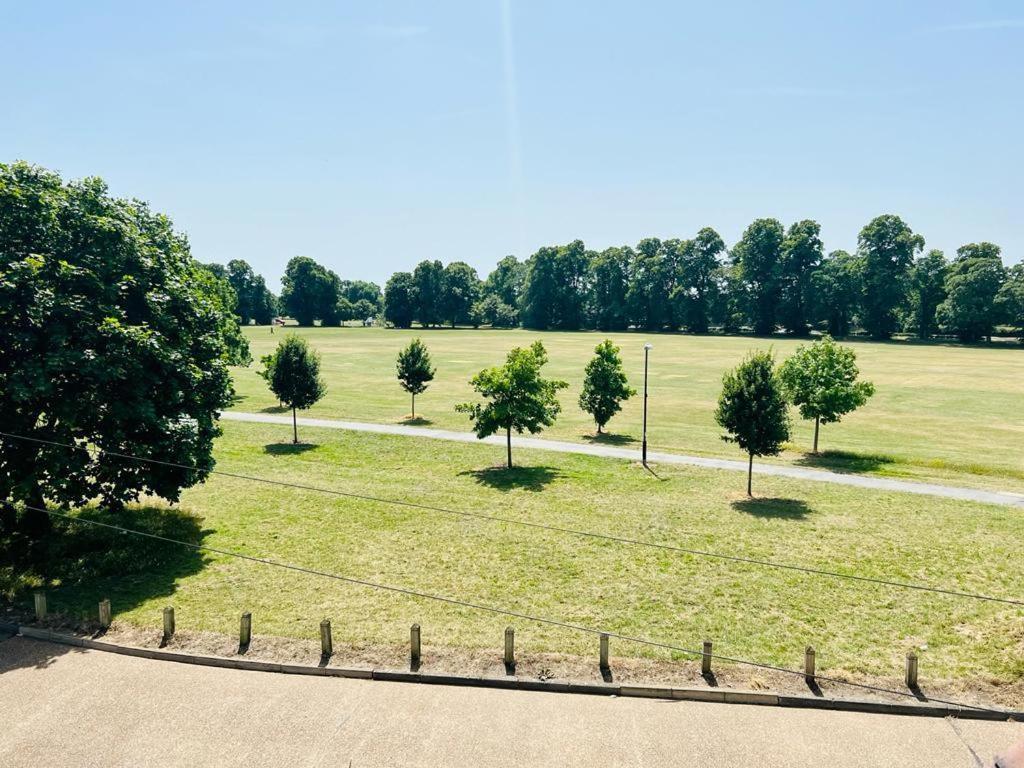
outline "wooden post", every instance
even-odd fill
[[[609,635],[603,632],[600,636],[600,643],[599,647],[600,651],[599,655],[600,659],[600,669],[604,671],[609,669]]]
[[[410,631],[410,660],[412,665],[419,664],[421,657],[421,632],[419,624],[412,624]]]
[[[816,655],[813,646],[807,646],[805,652],[805,681],[809,684],[813,684],[815,681],[815,677]]]
[[[331,623],[329,619],[323,619],[320,624],[320,634],[322,654],[325,658],[331,656],[333,652],[333,648],[331,627]]]
[[[504,638],[504,662],[507,667],[514,667],[515,663],[514,646],[514,629],[510,626],[506,628]]]
[[[44,620],[47,614],[47,601],[45,592],[41,590],[34,592],[34,603],[36,619],[38,621]]]
[[[105,599],[100,602],[98,607],[99,623],[102,629],[106,629],[110,627],[111,623],[111,604],[109,599]]]
[[[240,624],[239,646],[243,649],[247,648],[250,644],[251,640],[251,629],[252,619],[251,612],[245,612],[241,615]]]
[[[174,608],[170,606],[163,608],[163,639],[166,641],[170,639],[175,633],[175,615]]]
[[[702,675],[710,675],[712,672],[712,643],[709,639],[703,642],[703,648],[701,666]]]
[[[918,687],[918,658],[914,650],[907,653],[906,664],[905,680],[907,687],[913,689]]]

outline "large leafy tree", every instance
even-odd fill
[[[254,321],[257,325],[269,325],[277,312],[277,300],[267,287],[263,277],[255,273],[247,261],[235,259],[227,263],[226,276],[237,296],[237,305],[236,312],[242,324],[247,325]]]
[[[447,320],[453,328],[459,323],[467,323],[470,319],[470,310],[481,294],[481,282],[478,277],[476,270],[464,262],[458,261],[449,263],[444,269],[442,279],[442,291],[440,300],[443,319]]]
[[[521,312],[523,325],[527,328],[572,330],[584,327],[589,257],[582,241],[576,240],[564,246],[557,247],[547,246],[540,248],[527,262]]]
[[[645,238],[638,243],[631,273],[630,283],[627,295],[627,302],[629,317],[636,326],[651,331],[660,331],[672,321],[672,315],[668,299],[673,285],[673,277],[672,264],[666,256],[666,250],[662,241],[656,238]]]
[[[1004,321],[1012,325],[1017,329],[1022,341],[1024,341],[1024,263],[1018,263],[1008,271],[1007,278],[1000,289],[996,300]]]
[[[270,357],[260,358],[266,366],[264,376],[271,390],[283,405],[292,409],[293,415],[293,443],[298,443],[297,428],[297,410],[309,408],[321,399],[326,392],[326,386],[320,375],[320,361],[319,354],[308,346],[306,339],[295,334],[288,334],[279,344],[275,352]]]
[[[435,372],[428,349],[419,338],[412,340],[407,347],[400,351],[396,363],[397,377],[403,389],[410,393],[412,398],[411,415],[415,420],[415,396],[425,391],[429,383],[434,377]]]
[[[752,468],[754,456],[777,455],[790,436],[788,408],[781,380],[775,368],[773,356],[770,352],[753,352],[737,368],[724,374],[722,390],[715,415],[716,422],[727,431],[722,440],[737,443],[748,455],[748,473],[747,494],[752,496]]]
[[[629,386],[622,364],[619,348],[610,340],[606,339],[595,347],[594,357],[586,364],[583,388],[578,401],[580,408],[592,416],[597,427],[597,433],[601,434],[609,419],[621,410],[621,403],[636,394],[636,390]]]
[[[595,256],[590,264],[591,306],[588,313],[595,327],[601,330],[624,330],[627,326],[627,295],[634,251],[628,247],[610,247]]]
[[[700,230],[693,239],[683,243],[680,249],[681,256],[679,282],[673,297],[678,309],[677,313],[679,321],[692,333],[707,333],[720,291],[720,285],[717,275],[720,265],[719,260],[725,249],[724,241],[714,229],[707,227]]]
[[[1000,258],[1000,248],[992,243],[984,242],[962,246],[958,249],[956,258],[950,266],[945,283],[946,299],[938,306],[937,317],[940,324],[957,335],[963,342],[972,342],[985,338],[990,339],[994,325],[998,322],[1001,309],[996,299],[1007,273]]]
[[[340,280],[337,275],[308,257],[299,256],[291,259],[287,264],[285,274],[282,279],[282,289],[281,302],[288,315],[296,319],[300,326],[312,326],[315,320],[320,320],[323,325],[336,325],[338,321],[337,309],[339,296]]]
[[[89,452],[0,436],[0,498],[42,507],[44,503],[81,504],[98,497],[109,505],[120,505],[146,494],[176,501],[182,490],[204,480],[213,466],[212,444],[219,431],[217,416],[233,399],[228,364],[245,347],[222,283],[191,258],[186,238],[175,231],[170,220],[139,201],[113,198],[98,177],[66,183],[55,173],[24,163],[0,164],[0,403],[5,431],[39,440],[89,447]],[[17,516],[5,512],[4,527],[20,529],[20,540],[42,538],[50,528],[48,516],[27,511]],[[157,463],[113,458],[102,450],[155,459]]]
[[[830,336],[826,335],[809,346],[801,345],[791,357],[784,362],[780,369],[780,376],[793,403],[798,406],[802,419],[814,419],[813,453],[818,454],[819,431],[820,424],[837,423],[846,414],[863,405],[875,393],[872,382],[858,381],[859,372],[854,350],[837,344]]]
[[[757,219],[746,229],[739,243],[732,249],[733,262],[738,266],[749,297],[749,309],[754,333],[758,335],[768,335],[774,332],[776,327],[780,285],[780,264],[782,245],[785,235],[783,227],[778,220],[770,218]]]
[[[823,261],[820,268],[814,272],[811,282],[814,297],[815,315],[826,323],[829,334],[835,337],[844,337],[850,334],[854,316],[859,306],[863,288],[863,260],[859,257],[842,250],[832,251]]]
[[[456,406],[456,411],[468,414],[478,438],[482,439],[503,429],[506,435],[507,455],[507,467],[512,468],[511,434],[513,430],[520,434],[525,430],[535,434],[552,424],[561,410],[556,393],[567,386],[567,382],[542,378],[541,369],[548,359],[542,343],[538,341],[528,348],[514,348],[508,354],[504,366],[483,369],[471,379],[470,384],[485,402],[463,403]]]
[[[923,236],[914,233],[900,217],[893,215],[883,215],[875,218],[859,232],[858,249],[863,261],[863,281],[862,320],[865,330],[875,339],[888,339],[897,327],[897,310],[904,301],[907,293],[909,273],[916,254],[924,248]]]
[[[500,260],[495,268],[488,276],[484,284],[483,292],[485,296],[495,296],[503,303],[518,312],[522,296],[526,270],[526,265],[518,261],[515,256],[509,255]]]
[[[417,265],[413,273],[415,318],[424,327],[436,326],[442,322],[443,318],[444,267],[439,260],[424,260]]]
[[[918,337],[923,340],[928,339],[934,332],[936,324],[936,309],[946,296],[945,283],[949,265],[941,250],[933,249],[915,261],[910,277],[911,295]]]
[[[364,313],[360,312],[364,318],[374,315],[382,309],[383,301],[380,287],[375,283],[366,281],[354,280],[341,280],[339,287],[339,295],[355,307],[361,301],[371,305],[370,311]],[[365,311],[366,304],[361,305]]]
[[[384,295],[384,319],[398,328],[410,328],[416,315],[416,288],[414,279],[412,274],[407,272],[398,272],[393,274],[386,284]]]
[[[807,336],[810,330],[813,298],[812,294],[813,276],[822,263],[823,247],[820,237],[820,225],[812,220],[804,220],[794,224],[790,227],[782,244],[780,267],[780,306],[779,321],[792,335]]]

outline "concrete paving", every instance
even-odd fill
[[[1024,494],[1002,491],[989,491],[937,484],[906,481],[862,475],[848,474],[798,467],[754,463],[754,473],[879,490],[934,496],[1024,508]],[[480,440],[472,433],[402,425],[334,420],[302,417],[296,420],[302,426],[427,438],[469,443],[483,443],[505,446],[505,436],[493,436]],[[639,461],[640,449],[576,443],[519,436],[513,436],[514,447]],[[747,462],[649,451],[647,460],[654,464],[685,465],[747,473]],[[225,411],[220,417],[227,420],[292,426],[292,419],[290,415]]]
[[[599,697],[296,676],[203,667],[136,658],[15,637],[0,643],[0,765],[5,766],[310,766],[766,766],[889,766],[933,768],[991,766],[994,756],[1024,738],[1024,724],[908,717],[736,705]]]

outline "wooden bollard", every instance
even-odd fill
[[[36,620],[41,621],[47,616],[47,602],[46,595],[44,591],[39,590],[34,593],[34,604]]]
[[[917,654],[913,651],[909,651],[906,657],[905,681],[907,687],[913,689],[918,686],[918,659]]]
[[[329,619],[323,619],[320,624],[320,633],[322,656],[327,657],[333,655],[333,645],[332,638],[331,623]]]
[[[244,649],[250,645],[251,639],[251,631],[252,619],[251,612],[244,612],[241,616],[240,623],[239,646]]]
[[[805,676],[805,681],[810,684],[814,683],[815,679],[816,654],[813,646],[807,646],[805,650],[805,662],[804,666]]]
[[[603,632],[600,636],[599,652],[600,666],[601,670],[609,670],[609,635]]]
[[[418,664],[421,658],[421,632],[419,624],[413,624],[410,629],[410,660],[413,665]]]
[[[175,621],[175,612],[173,607],[168,606],[163,609],[163,639],[166,641],[171,639],[175,633],[176,628]]]
[[[506,666],[511,667],[515,666],[514,641],[514,629],[510,626],[506,628],[504,638],[504,662]]]
[[[106,629],[110,627],[111,623],[111,604],[109,599],[105,599],[99,602],[98,608],[99,624],[101,628]]]
[[[702,675],[710,675],[712,672],[712,643],[709,639],[703,642],[703,646],[701,668]]]

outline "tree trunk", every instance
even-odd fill
[[[506,427],[507,447],[507,468],[511,469],[513,465],[512,462],[511,434],[511,427]]]
[[[297,431],[297,422],[296,409],[293,405],[293,444],[298,444]]]
[[[748,478],[747,491],[748,497],[752,497],[752,473],[753,453],[749,453],[748,472]]]
[[[813,447],[813,453],[818,455],[819,424],[820,426],[820,416],[815,417],[815,427]]]
[[[412,414],[411,412],[412,419],[415,419],[415,393],[412,393]]]

